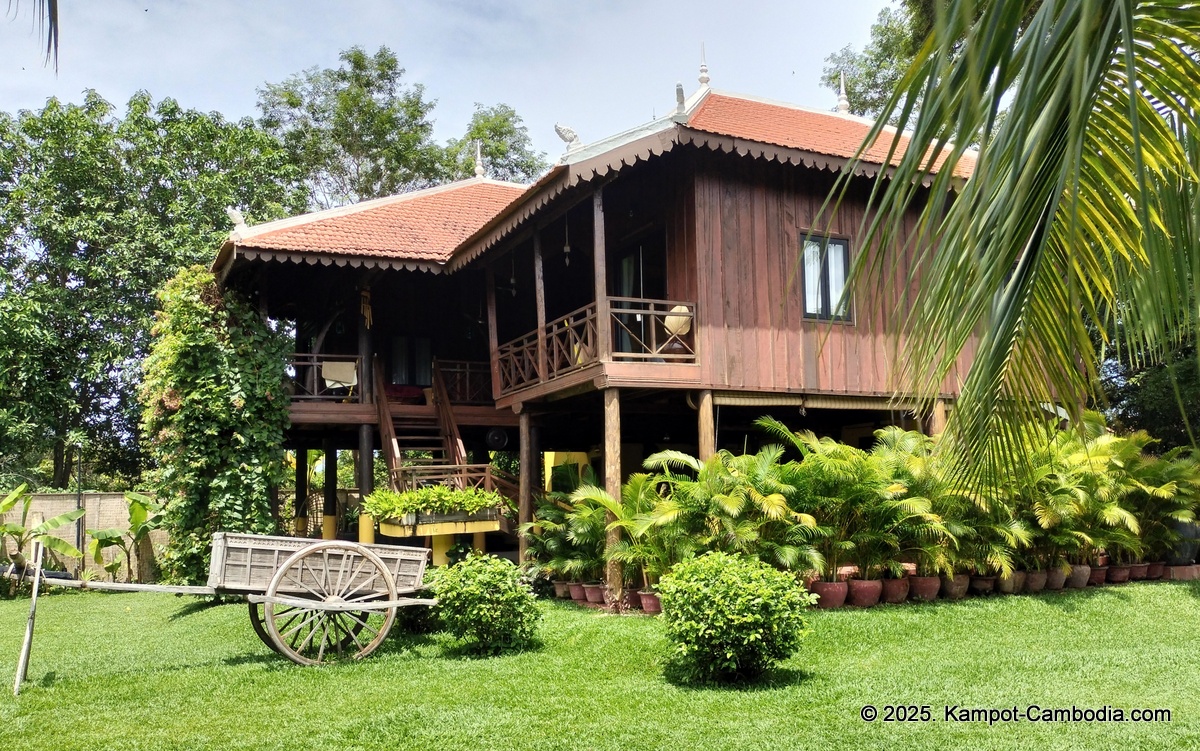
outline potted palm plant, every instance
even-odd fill
[[[1200,493],[1200,463],[1195,454],[1176,448],[1153,461],[1147,469],[1147,477],[1143,487],[1131,493],[1128,502],[1139,523],[1142,554],[1146,569],[1143,579],[1157,579],[1162,577],[1166,561],[1173,557],[1182,539],[1181,526],[1196,521],[1195,509]]]

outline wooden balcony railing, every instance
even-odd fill
[[[363,403],[363,359],[355,355],[296,353],[288,358],[286,371],[292,383],[292,399],[296,401],[326,401]]]
[[[599,355],[597,345],[596,306],[593,302],[583,307],[547,324],[547,379],[553,379],[567,373],[598,361]]]
[[[492,395],[491,372],[487,362],[444,360],[439,359],[438,364],[451,404],[492,404]]]
[[[595,302],[548,323],[545,330],[546,360],[544,367],[539,364],[538,332],[534,331],[499,346],[497,350],[500,394],[504,395],[533,384],[554,379],[600,361],[597,310]],[[695,363],[694,332],[695,303],[620,297],[609,298],[612,359],[657,363]]]
[[[404,466],[393,471],[396,489],[401,492],[431,485],[441,484],[460,489],[475,488],[498,492],[509,499],[516,499],[519,491],[517,478],[488,464],[459,464],[448,465]]]
[[[653,362],[669,362],[692,363],[696,361],[693,330],[695,303],[620,297],[611,297],[609,301],[612,329],[613,359]]]

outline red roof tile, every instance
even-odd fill
[[[313,213],[256,226],[239,234],[236,244],[241,247],[297,252],[317,252],[338,255],[366,256],[437,262],[444,262],[458,245],[524,192],[526,186],[476,178],[405,194],[368,201],[346,207]]]
[[[689,128],[731,137],[851,159],[870,131],[872,124],[863,118],[831,112],[824,112],[711,92],[703,100],[687,122]],[[889,136],[900,138],[893,164],[902,157],[909,144],[909,138],[888,128],[862,155],[862,160],[876,164],[884,164],[892,141]],[[975,163],[972,155],[968,153],[961,158],[955,170],[957,176],[968,177]]]

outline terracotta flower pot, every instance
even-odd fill
[[[629,586],[625,591],[624,604],[626,608],[641,608],[641,598],[639,593],[635,587]]]
[[[1054,567],[1047,572],[1047,577],[1045,587],[1046,590],[1055,591],[1061,590],[1065,587],[1068,576],[1067,572],[1059,567]]]
[[[881,597],[884,583],[880,580],[849,579],[847,583],[848,587],[848,603],[853,606],[865,608],[877,605]]]
[[[810,591],[818,596],[817,607],[825,609],[839,608],[845,603],[848,591],[847,582],[841,581],[832,582],[822,581],[813,581]]]
[[[1108,566],[1096,566],[1091,568],[1091,570],[1089,574],[1088,585],[1095,586],[1103,585],[1107,581]]]
[[[957,574],[952,577],[942,576],[941,596],[945,599],[952,600],[959,600],[965,597],[970,583],[970,576],[966,574]]]
[[[605,593],[606,585],[599,583],[585,583],[583,586],[585,593],[586,601],[590,603],[601,604],[605,603]]]
[[[1003,594],[1012,594],[1021,592],[1023,590],[1026,578],[1026,571],[1017,570],[1007,577],[998,577],[996,583],[996,591]]]
[[[1024,591],[1028,593],[1039,593],[1047,586],[1048,572],[1043,570],[1027,571],[1024,586]]]
[[[569,582],[561,581],[554,581],[553,584],[556,598],[570,598],[570,589]]]
[[[574,601],[579,602],[586,601],[586,595],[583,583],[571,582],[569,585],[570,598]]]
[[[942,584],[941,578],[937,576],[912,576],[908,578],[910,583],[910,595],[911,599],[925,602],[932,601],[936,599],[941,588]]]
[[[657,593],[650,591],[642,591],[637,594],[639,594],[640,604],[643,611],[648,614],[656,614],[662,612],[661,602]]]
[[[895,579],[884,579],[882,585],[882,601],[889,604],[897,604],[902,603],[907,599],[910,589],[910,582],[908,576]]]
[[[1110,565],[1108,568],[1107,581],[1111,583],[1124,583],[1130,580],[1131,576],[1131,566],[1125,565]]]
[[[1066,581],[1066,586],[1075,589],[1082,589],[1086,587],[1090,577],[1091,567],[1085,564],[1071,566],[1071,571]]]
[[[1148,563],[1143,562],[1130,565],[1130,580],[1135,581],[1146,580],[1149,566]]]
[[[988,576],[974,575],[970,577],[970,588],[973,593],[977,595],[983,595],[993,593],[996,582],[996,576]]]
[[[1147,569],[1145,578],[1148,580],[1157,580],[1162,578],[1164,572],[1165,564],[1162,562],[1151,562],[1147,564]]]

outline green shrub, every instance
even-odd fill
[[[668,639],[675,645],[667,670],[672,677],[687,683],[734,682],[756,678],[779,661],[793,654],[808,631],[804,610],[815,602],[815,596],[807,593],[794,577],[757,560],[715,552],[679,563],[658,585]]]
[[[461,562],[440,570],[432,579],[432,587],[438,599],[438,609],[442,622],[450,633],[462,640],[465,651],[478,654],[493,654],[526,648],[534,644],[540,615],[532,591],[521,582],[519,569],[509,561],[485,554],[471,553]]]
[[[363,500],[362,511],[378,519],[397,518],[409,513],[419,512],[445,514],[456,513],[474,513],[506,503],[506,499],[497,492],[473,488],[459,489],[440,484],[427,486],[408,491],[400,492],[384,489],[376,490]]]

